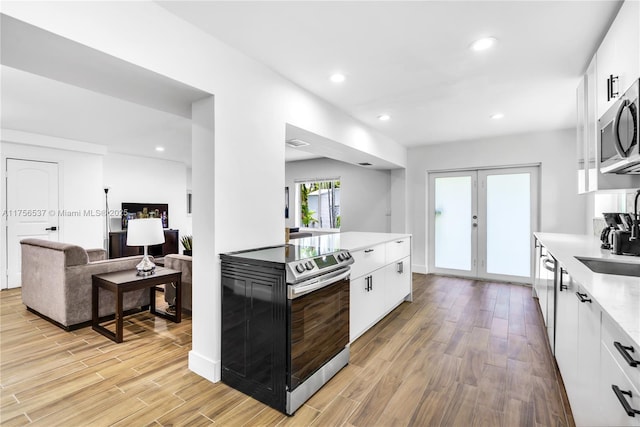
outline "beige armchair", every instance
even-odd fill
[[[181,278],[182,294],[182,309],[191,312],[192,308],[192,257],[190,256],[175,254],[169,254],[164,257],[164,267],[182,272]],[[165,301],[171,306],[175,305],[176,289],[172,284],[165,284]]]
[[[29,310],[66,329],[71,330],[90,325],[92,315],[91,304],[92,275],[132,269],[140,262],[143,256],[136,256],[107,260],[105,249],[92,249],[86,250],[76,245],[37,239],[25,239],[21,241],[22,269],[22,300]],[[145,290],[124,293],[124,310],[139,310],[149,305],[149,292]],[[111,292],[100,291],[99,316],[106,316],[114,313],[114,298]]]

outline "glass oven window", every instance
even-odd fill
[[[289,385],[290,391],[294,389],[332,358],[347,346],[349,339],[349,280],[345,279],[295,299],[288,301],[291,305],[290,313],[290,371]]]

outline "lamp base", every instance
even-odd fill
[[[138,276],[149,276],[154,274],[155,272],[156,265],[150,260],[148,256],[145,255],[143,259],[141,261],[136,267]]]

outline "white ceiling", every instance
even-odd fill
[[[622,2],[610,1],[238,1],[160,1],[161,6],[246,54],[264,63],[280,74],[404,145],[410,146],[532,131],[568,128],[575,124],[575,91],[580,76]],[[486,36],[497,37],[498,45],[490,51],[474,52],[468,48],[474,40]],[[327,79],[335,71],[346,73],[347,80],[338,86]],[[497,121],[488,118],[497,111],[505,114],[504,119]],[[376,119],[383,112],[393,117],[387,123]]]
[[[410,146],[532,131],[567,128],[575,124],[575,87],[589,59],[620,6],[620,1],[552,1],[514,2],[460,1],[300,2],[162,1],[157,4],[270,67],[276,72],[406,146]],[[2,15],[2,127],[107,145],[111,151],[191,162],[189,104],[208,94]],[[353,156],[327,140],[319,153],[286,148],[287,159],[340,155]],[[481,54],[467,49],[472,41],[486,34],[499,38],[496,48]],[[345,73],[348,79],[339,86],[327,79],[336,70]],[[296,137],[305,131],[290,127],[286,137]],[[506,115],[501,121],[490,120],[488,116],[499,111]],[[393,117],[386,123],[375,118],[384,111]],[[152,150],[157,144],[167,147],[163,154]],[[321,136],[305,135],[321,140]]]

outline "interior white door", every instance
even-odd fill
[[[59,199],[58,184],[58,164],[54,163],[15,159],[7,159],[6,195],[7,199],[7,240],[6,244],[7,286],[11,288],[21,286],[21,250],[19,242],[25,238],[35,238],[58,241],[58,203]]]
[[[533,233],[537,228],[538,196],[538,167],[525,167],[433,173],[429,173],[429,252],[429,271],[434,273],[479,278],[531,283],[533,257],[531,252],[533,245]]]

